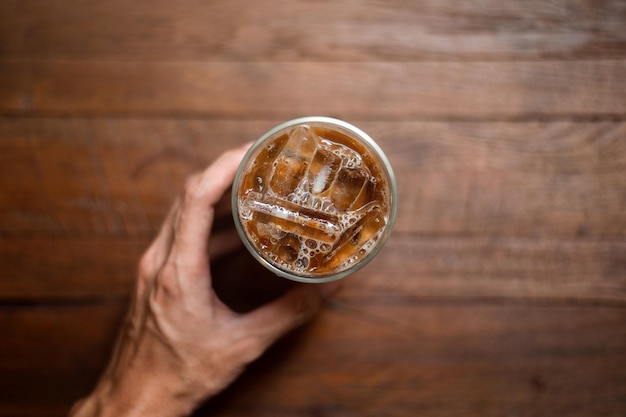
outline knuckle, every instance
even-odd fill
[[[186,203],[194,202],[202,198],[203,194],[203,189],[202,191],[201,183],[198,175],[194,175],[189,177],[185,183],[183,194],[183,201]]]

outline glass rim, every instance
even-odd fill
[[[397,210],[397,187],[395,175],[387,156],[376,142],[366,133],[354,125],[339,119],[322,116],[308,116],[294,119],[281,123],[268,131],[256,140],[246,152],[236,172],[233,183],[231,195],[232,211],[233,218],[237,232],[247,250],[251,253],[254,258],[270,271],[281,277],[300,282],[309,283],[320,283],[338,280],[352,274],[365,266],[379,253],[390,235],[396,220]],[[388,221],[382,236],[368,255],[354,265],[341,271],[317,276],[303,276],[281,269],[262,256],[251,242],[243,227],[239,214],[238,197],[238,191],[241,178],[250,158],[254,155],[256,151],[266,140],[279,132],[295,126],[314,123],[319,124],[326,124],[344,129],[363,142],[371,149],[382,164],[387,177],[390,193],[390,209]]]

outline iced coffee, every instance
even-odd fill
[[[326,281],[340,278],[363,266],[376,254],[389,235],[395,217],[396,195],[395,182],[391,168],[384,154],[372,139],[354,126],[336,119],[313,117],[288,122],[270,131],[251,147],[238,170],[233,188],[233,208],[236,226],[246,246],[257,259],[279,275],[301,281]]]

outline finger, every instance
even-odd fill
[[[241,317],[243,324],[247,331],[258,336],[264,349],[286,333],[311,319],[320,309],[324,300],[337,291],[340,285],[338,282],[323,284],[306,284],[295,287],[279,298]]]
[[[180,199],[176,199],[161,227],[158,235],[153,244],[154,248],[154,263],[155,271],[159,270],[167,258],[171,249],[174,236],[174,228],[177,217],[181,207],[181,203]]]
[[[180,204],[178,199],[172,206],[158,234],[141,258],[139,265],[139,278],[138,285],[141,286],[155,277],[157,273],[161,268],[168,256],[171,246],[173,238],[173,230]],[[138,287],[138,292],[141,292],[141,288]]]
[[[231,190],[227,190],[222,196],[219,201],[215,205],[215,209],[216,217],[232,215],[232,205]]]
[[[208,168],[200,175],[193,178],[187,183],[178,217],[174,229],[174,242],[169,256],[178,266],[187,267],[193,270],[208,271],[208,252],[209,236],[214,216],[214,211],[213,207],[232,183],[237,168],[246,150],[245,148],[237,148],[224,153]]]

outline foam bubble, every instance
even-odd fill
[[[309,266],[309,258],[307,257],[301,257],[295,261],[295,266],[298,268],[303,269]]]

